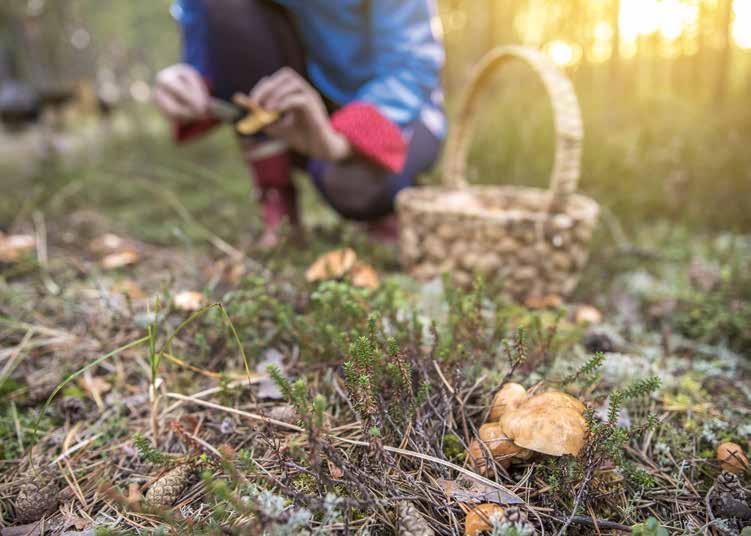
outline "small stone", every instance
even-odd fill
[[[300,420],[293,406],[289,405],[279,405],[270,409],[266,414],[269,418],[286,423],[293,424]]]

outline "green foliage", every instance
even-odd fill
[[[311,398],[307,382],[301,378],[292,383],[276,365],[269,365],[266,370],[277,385],[286,399],[291,403],[302,420],[312,431],[316,431],[320,430],[324,427],[326,420],[326,400],[323,395],[318,394]]]
[[[311,360],[315,360],[320,358],[329,359],[333,357],[337,359],[346,354],[352,341],[364,332],[370,312],[367,290],[355,288],[346,282],[328,281],[318,286],[311,296],[311,310],[308,321],[304,323],[302,336],[305,343],[303,347]]]
[[[134,445],[138,451],[142,460],[157,465],[164,465],[170,462],[170,457],[152,446],[151,442],[140,433],[136,432],[133,439]]]
[[[455,362],[463,359],[463,354],[467,353],[474,356],[492,354],[495,350],[493,337],[487,337],[489,327],[483,315],[483,306],[485,302],[485,286],[482,278],[477,278],[469,292],[452,284],[450,274],[446,273],[443,276],[443,285],[448,312],[446,329],[441,332],[438,345],[438,354],[450,362]]]
[[[461,440],[457,435],[452,433],[453,434],[446,434],[443,438],[442,452],[447,460],[458,462],[463,462],[466,456],[465,450]]]
[[[562,385],[566,385],[574,383],[582,379],[589,380],[593,383],[597,381],[597,374],[605,359],[605,355],[598,352],[591,358],[570,375],[564,378],[561,382]]]
[[[266,277],[258,276],[251,276],[243,280],[241,288],[228,293],[223,299],[228,313],[243,339],[250,341],[253,353],[257,353],[260,349],[277,344],[290,342],[296,334],[299,328],[293,305],[279,284]],[[219,323],[221,319],[215,313],[212,319],[215,324]]]
[[[349,351],[350,359],[344,363],[345,381],[347,389],[357,411],[370,428],[380,429],[379,436],[383,431],[384,417],[388,416],[390,422],[396,423],[398,427],[403,426],[413,418],[418,407],[428,396],[429,385],[418,383],[413,370],[413,364],[404,352],[399,349],[395,339],[383,337],[378,328],[378,316],[372,315],[368,323],[368,334],[359,337],[352,342]]]
[[[532,536],[535,534],[534,530],[531,526],[514,523],[501,523],[494,526],[492,531],[490,532],[491,536]]]
[[[666,528],[660,526],[658,520],[651,516],[648,520],[643,523],[638,524],[632,527],[632,536],[669,536],[669,533]]]
[[[624,449],[630,441],[647,429],[653,429],[656,425],[656,417],[650,414],[644,423],[639,426],[621,427],[618,423],[619,416],[626,402],[645,397],[656,391],[661,386],[661,379],[653,377],[642,380],[636,381],[625,389],[613,391],[609,398],[609,407],[606,421],[602,421],[597,418],[592,411],[587,411],[585,415],[589,429],[589,441],[587,446],[589,458],[594,460],[609,459],[625,470],[628,475],[637,477],[641,484],[650,484],[649,480],[645,475],[630,468],[624,456]]]

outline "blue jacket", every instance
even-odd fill
[[[372,104],[388,119],[403,128],[419,118],[439,139],[445,135],[446,125],[443,113],[440,74],[444,61],[444,50],[440,40],[440,24],[433,0],[273,0],[288,10],[296,26],[306,52],[308,75],[319,91],[332,101],[343,106],[355,101]],[[210,68],[206,51],[207,31],[202,16],[201,0],[176,0],[172,12],[183,28],[184,40],[184,61],[191,64],[210,79]]]

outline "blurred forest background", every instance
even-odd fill
[[[523,43],[542,47],[573,78],[583,106],[587,138],[582,189],[602,202],[625,224],[657,218],[694,228],[748,231],[751,227],[751,152],[747,151],[751,137],[751,0],[440,0],[439,7],[447,53],[445,79],[450,109],[469,76],[469,66],[495,44]],[[0,78],[16,75],[38,88],[85,87],[84,93],[114,106],[143,130],[155,113],[143,104],[149,97],[149,86],[158,70],[179,58],[179,34],[169,14],[170,1],[126,2],[111,0],[5,0],[0,8],[4,49],[17,57],[15,68],[6,56],[0,71]],[[521,66],[499,76],[499,85],[488,102],[472,157],[477,181],[544,184],[553,157],[550,114],[542,88]],[[248,190],[241,169],[210,164],[212,171],[223,176],[228,201]],[[172,152],[165,130],[150,137],[144,150],[160,163],[184,158]],[[19,201],[11,194],[0,208],[0,224],[8,224]],[[55,185],[26,180],[9,188],[28,195],[28,184],[46,190]],[[195,149],[203,156],[216,155],[216,143],[232,143],[225,140],[204,142]],[[96,185],[86,190],[96,202]],[[166,143],[154,149],[154,137]],[[175,189],[184,186],[176,178]]]

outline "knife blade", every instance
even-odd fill
[[[247,111],[237,105],[212,97],[209,101],[209,111],[212,116],[226,123],[235,123],[247,115]]]

